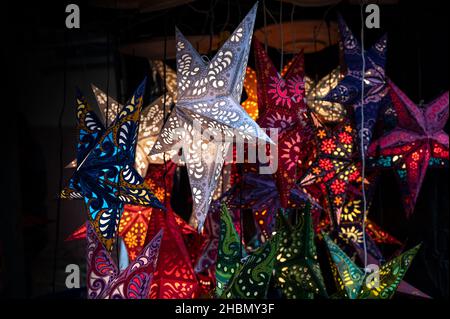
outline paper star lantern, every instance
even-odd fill
[[[378,258],[382,258],[382,254],[376,245],[377,241],[382,243],[391,244],[396,244],[401,245],[401,243],[368,219],[368,214],[371,204],[371,200],[378,175],[376,172],[367,176],[364,184],[366,197],[366,217],[364,221],[362,192],[360,183],[357,188],[349,188],[346,202],[341,212],[341,220],[339,224],[332,226],[329,217],[322,225],[322,229],[328,229],[340,245],[344,247],[344,251],[348,253],[353,253],[354,249],[352,245],[356,245],[360,247],[364,247],[364,230],[365,228],[366,247],[367,251]],[[375,236],[375,239],[371,236]]]
[[[205,138],[199,131],[212,128],[228,137],[233,137],[232,129],[236,130],[244,139],[255,142],[258,137],[270,143],[270,139],[243,109],[239,104],[242,91],[242,83],[244,79],[256,11],[256,4],[208,64],[205,61],[177,29],[177,80],[178,86],[177,103],[152,150],[151,154],[155,154],[181,147],[183,151],[183,156],[187,166],[193,199],[193,213],[191,217],[190,224],[201,230],[203,226],[224,160],[231,142],[213,141]],[[201,127],[196,129],[193,121],[198,121]],[[182,134],[177,134],[180,128],[184,128]]]
[[[304,60],[302,52],[295,56],[285,73],[284,77],[279,74],[258,40],[254,39],[254,47],[258,85],[258,101],[259,113],[258,124],[263,127],[279,129],[278,152],[278,167],[275,177],[280,197],[281,207],[286,208],[288,204],[290,193],[297,180],[302,174],[302,168],[309,160],[312,155],[310,142],[311,134],[308,123],[307,108],[304,99],[305,95],[304,80]]]
[[[356,265],[353,262],[328,236],[329,235],[324,234],[323,237],[327,245],[330,255],[332,262],[332,269],[334,277],[339,293],[346,297],[350,299],[356,299],[361,289],[363,282],[364,276],[364,272]]]
[[[165,213],[159,209],[152,212],[148,228],[147,239],[152,238],[159,228],[164,230],[164,237],[162,238],[160,252],[160,261],[156,268],[149,295],[149,299],[188,299],[195,298],[199,291],[199,284],[192,265],[191,260],[181,233],[176,221],[174,213],[170,210]]]
[[[118,232],[119,236],[123,238],[130,260],[134,260],[144,246],[149,224],[152,214],[156,210],[160,210],[157,208],[145,207],[129,205],[125,205],[123,214],[120,220]],[[171,191],[173,183],[173,178],[176,168],[176,164],[172,162],[168,162],[165,167],[159,164],[149,164],[147,171],[147,177],[145,180],[147,184],[154,192],[159,201],[165,204],[166,210],[171,210],[170,203]]]
[[[401,245],[401,242],[393,236],[391,235],[371,220],[366,220],[366,231],[369,235],[375,242],[375,243],[382,244],[388,244]]]
[[[161,77],[164,77],[164,65],[166,68],[166,94],[156,99],[149,105],[142,109],[138,137],[138,141],[136,149],[135,168],[143,178],[146,174],[146,171],[149,164],[160,164],[164,163],[163,153],[150,156],[148,155],[156,140],[156,138],[162,127],[164,120],[164,114],[169,114],[171,105],[176,102],[176,74],[170,67],[166,66],[160,61],[153,61],[152,63]],[[101,114],[105,123],[113,123],[118,113],[123,107],[121,104],[94,85],[91,85],[98,105],[102,113]],[[169,152],[165,154],[167,162],[175,154]],[[66,167],[76,167],[76,160],[74,160]]]
[[[239,267],[243,258],[247,255],[243,244],[236,230],[231,217],[225,204],[223,204],[221,209],[220,216],[221,221],[220,228],[220,233],[218,249],[218,254],[216,268],[216,287],[215,292],[217,297],[220,297],[226,289],[229,282]]]
[[[338,83],[343,77],[339,67],[336,67],[332,72],[325,76],[316,83],[309,77],[305,76],[305,83],[306,99],[308,107],[317,115],[322,122],[327,123],[332,123],[341,122],[347,114],[344,106],[338,103],[323,100],[324,97],[334,88],[338,85]]]
[[[341,214],[346,198],[350,183],[356,182],[360,180],[360,173],[358,168],[358,164],[354,162],[356,157],[354,148],[355,138],[355,129],[350,125],[348,119],[334,128],[320,127],[316,132],[318,152],[316,159],[303,176],[299,184],[302,188],[312,184],[318,184],[321,188],[327,200],[331,220],[333,225],[338,225],[341,221]]]
[[[198,258],[195,264],[195,271],[206,291],[214,290],[216,286],[216,264],[218,260],[219,243],[221,224],[221,211],[224,204],[228,207],[232,207],[231,202],[232,190],[228,190],[218,199],[212,202],[205,224],[204,233],[204,239],[202,247],[199,251]],[[232,219],[234,227],[239,237],[240,233],[240,218],[239,209],[232,209],[228,210]],[[212,295],[215,295],[214,291],[212,291]]]
[[[88,211],[88,217],[99,237],[107,249],[111,250],[114,243],[119,222],[123,209],[123,204],[131,204],[154,207],[164,209],[164,207],[155,196],[139,174],[134,168],[136,141],[145,80],[139,87],[126,105],[122,109],[113,123],[109,128],[105,129],[81,95],[77,99],[77,115],[79,131],[79,139],[77,149],[77,168],[68,185],[62,192],[62,198],[84,198]]]
[[[119,225],[119,235],[122,239],[128,253],[130,261],[135,261],[149,239],[159,229],[163,229],[165,234],[161,244],[160,255],[160,260],[163,261],[156,269],[151,291],[150,298],[172,299],[177,298],[192,298],[198,294],[198,282],[194,273],[191,255],[187,248],[186,242],[189,236],[198,235],[196,231],[189,226],[167,206],[167,213],[159,209],[130,205],[126,205]],[[166,197],[166,203],[170,202],[170,193],[164,194],[162,187],[165,182],[170,190],[176,165],[170,161],[167,165],[167,172],[163,172],[160,164],[153,164],[149,166],[148,174],[153,176],[153,179],[147,178],[148,183],[154,186],[161,201]]]
[[[371,145],[369,154],[374,157],[371,165],[375,167],[394,168],[402,191],[403,204],[408,218],[413,212],[417,198],[428,167],[444,167],[448,165],[449,153],[449,141],[448,134],[443,130],[449,115],[449,95],[448,91],[435,100],[421,108],[411,101],[393,82],[389,81],[392,101],[397,114],[397,127],[380,138]]]
[[[220,237],[220,212],[212,209],[205,222],[205,227],[204,231],[206,239],[198,260],[196,264],[195,269],[196,273],[201,273],[206,272],[214,267],[217,257],[219,237]]]
[[[431,297],[416,288],[405,281],[403,279],[398,285],[397,292],[400,293],[407,295],[424,298],[426,299],[430,299]],[[369,253],[367,255],[367,260],[368,264],[376,265],[381,266],[381,261]],[[364,260],[364,253],[363,249],[359,246],[355,245],[355,248],[360,259],[360,260]]]
[[[396,257],[380,267],[380,282],[378,287],[373,285],[363,285],[362,290],[359,296],[360,299],[390,299],[395,293],[404,276],[421,245],[417,245],[417,246]]]
[[[138,255],[142,250],[145,244],[149,222],[153,211],[159,209],[155,208],[130,205],[124,205],[124,209],[119,224],[118,233],[119,237],[123,238],[124,243],[128,256],[131,261],[135,260]],[[65,241],[69,241],[86,238],[86,225],[84,224],[73,232]],[[162,201],[164,201],[164,190],[159,186],[151,188],[156,189],[156,196]],[[171,179],[169,177],[173,177],[173,170],[169,170],[166,179]],[[149,171],[155,170],[153,167],[158,166],[154,164],[149,166]],[[170,193],[167,193],[166,201],[170,203]],[[176,167],[175,163],[171,163],[170,166]],[[167,209],[171,210],[170,206],[166,206]],[[152,185],[153,181],[148,184]],[[159,172],[161,172],[161,168],[159,168]]]
[[[130,264],[127,268],[120,272],[109,253],[103,246],[91,224],[87,221],[87,286],[89,299],[147,299],[148,294],[154,271],[156,267],[163,232],[161,231],[150,241],[136,260]]]
[[[261,299],[266,298],[268,288],[272,275],[280,238],[279,234],[275,234],[271,239],[266,242],[257,250],[247,257],[243,264],[239,268],[233,278],[228,288],[224,293],[222,297],[229,299]]]
[[[251,116],[253,120],[257,120],[258,116],[258,112],[257,89],[257,80],[255,71],[249,67],[247,67],[243,85],[248,98],[242,103],[242,106],[247,113]]]
[[[242,178],[242,183],[237,184],[236,187],[232,188],[230,194],[230,207],[251,209],[254,214],[255,221],[263,236],[267,239],[271,237],[275,227],[276,214],[281,207],[280,200],[280,196],[275,182],[272,176],[252,173],[245,173]],[[312,202],[316,204],[310,196],[301,189],[297,188],[293,188],[290,193],[288,204],[288,208],[296,208],[300,207],[306,202]]]
[[[419,245],[394,258],[380,267],[379,272],[379,281],[377,285],[363,271],[324,233],[324,238],[328,247],[332,259],[336,283],[341,294],[350,299],[388,299],[392,298],[416,254],[420,247]]]
[[[305,119],[302,113],[306,111],[306,106],[304,102],[305,93],[304,80],[304,58],[302,52],[296,55],[293,60],[289,63],[289,68],[284,72],[284,75],[280,75],[259,41],[255,39],[253,41],[255,56],[256,67],[259,116],[258,123],[263,127],[279,128],[282,132],[297,124],[305,125]]]
[[[316,249],[314,241],[314,233],[312,225],[311,215],[309,209],[305,209],[298,216],[299,220],[295,226],[290,226],[283,216],[279,215],[284,227],[280,229],[280,242],[275,265],[275,276],[277,284],[280,286],[285,296],[289,299],[312,299],[316,293],[326,297],[327,293],[318,261]]]
[[[174,103],[178,102],[177,101],[177,73],[171,68],[162,61],[160,60],[150,60],[150,63],[155,70],[163,81],[165,80],[165,85],[166,93],[170,96]]]
[[[166,97],[162,96],[153,101],[150,105],[146,106],[141,113],[135,159],[135,168],[143,178],[146,176],[147,168],[149,164],[164,164],[164,154],[148,155],[149,154],[164,123],[164,114],[169,114],[171,105],[175,102],[176,96],[172,91],[174,88],[167,86],[168,90]],[[108,118],[108,122],[112,123],[117,115],[119,110],[123,108],[123,106],[98,88],[93,85],[93,90],[99,106],[103,113],[103,117]],[[167,152],[166,157],[167,162],[176,152]],[[164,100],[166,104],[164,109]]]
[[[344,206],[341,215],[341,223],[334,229],[340,239],[344,242],[353,242],[360,246],[363,244],[363,230],[362,232],[363,216],[362,199],[356,198],[348,200]],[[401,243],[394,237],[380,227],[375,223],[366,217],[366,232],[375,243],[382,244],[390,244],[401,245]],[[325,217],[317,231],[323,231],[328,229],[330,225],[329,219]],[[366,206],[370,207],[370,203]]]
[[[185,243],[186,247],[191,260],[192,265],[195,265],[200,256],[201,251],[204,245],[206,238],[205,234],[199,234],[196,229],[190,226],[185,220],[175,213],[173,213],[175,222],[177,225]]]
[[[77,229],[66,238],[65,241],[79,240],[80,239],[86,238],[87,229],[85,223]]]
[[[181,36],[177,44],[177,49],[180,53],[177,57],[177,71],[182,74],[178,81],[178,98],[177,107],[189,112],[192,112],[205,119],[239,131],[247,139],[259,138],[271,143],[270,139],[244,110],[240,104],[248,57],[257,7],[256,3],[255,5],[209,63],[205,63],[199,56],[198,52]],[[189,73],[185,72],[191,65],[195,67]]]
[[[386,60],[387,40],[386,34],[370,49],[362,53],[361,46],[346,24],[342,17],[339,15],[339,28],[341,36],[341,46],[343,50],[347,68],[345,76],[334,89],[333,88],[323,100],[340,103],[354,108],[355,122],[359,140],[363,129],[363,138],[364,152],[366,152],[372,137],[372,133],[378,116],[379,109],[388,102],[388,89],[386,84],[385,71],[384,69]],[[363,105],[361,105],[361,96],[362,92],[361,85],[363,76],[362,72],[364,72],[364,88]],[[362,54],[365,58],[365,69],[362,71],[363,66],[362,61]]]

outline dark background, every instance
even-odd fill
[[[91,1],[71,1],[81,6],[81,29],[65,30],[65,1],[26,2],[20,1],[2,2],[0,13],[1,26],[2,78],[2,148],[1,165],[2,201],[0,225],[0,296],[17,298],[44,297],[52,294],[54,273],[56,291],[64,296],[65,265],[73,263],[84,265],[84,241],[62,242],[66,237],[85,220],[83,204],[76,201],[56,201],[60,183],[67,181],[71,171],[65,169],[61,176],[61,165],[67,164],[75,155],[76,134],[73,102],[76,85],[87,93],[91,82],[123,101],[150,70],[147,59],[119,54],[118,49],[121,45],[148,38],[172,35],[176,24],[186,35],[207,33],[218,32],[223,28],[231,32],[251,7],[254,1],[221,0],[217,1],[198,0],[186,5],[156,12],[142,13],[135,9],[127,10],[106,9],[94,6]],[[387,75],[416,102],[422,100],[429,101],[448,88],[448,14],[443,1],[401,1],[393,5],[381,5],[381,30],[366,30],[366,47],[370,46],[382,33],[389,32]],[[382,174],[371,212],[371,218],[410,247],[422,241],[423,246],[406,276],[407,281],[435,298],[448,298],[448,170],[430,170],[427,173],[413,217],[406,220],[400,201],[400,194],[394,177],[389,171]],[[341,12],[357,36],[360,28],[359,6],[344,2],[334,7],[295,7],[294,19],[318,19],[335,20],[337,11]],[[319,52],[305,55],[306,73],[313,77],[321,77],[338,65],[338,49],[336,45]],[[275,18],[279,18],[279,1],[267,0],[266,5]],[[158,84],[151,79],[147,94],[148,101],[158,94]],[[283,3],[283,21],[290,21],[292,4]],[[263,16],[260,2],[255,29],[263,27]],[[277,66],[281,53],[270,48],[270,54]],[[179,196],[179,207],[184,207],[185,196]],[[185,177],[181,182],[184,189],[188,188]],[[248,65],[254,65],[252,52]],[[179,209],[179,214],[186,216],[186,210]],[[175,67],[174,61],[169,59],[168,64]],[[93,96],[86,94],[93,105]],[[58,204],[61,218],[58,223]],[[268,18],[268,24],[275,22]]]

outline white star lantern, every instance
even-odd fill
[[[210,61],[206,62],[178,30],[176,30],[177,70],[177,103],[159,136],[150,154],[153,155],[174,150],[179,148],[183,148],[183,159],[186,163],[189,177],[193,200],[193,212],[189,223],[201,232],[224,161],[234,137],[237,143],[255,143],[260,139],[266,142],[274,143],[245,111],[240,104],[240,102],[257,7],[255,5],[225,43]]]

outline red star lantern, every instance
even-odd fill
[[[278,153],[278,168],[275,175],[277,187],[280,195],[280,203],[283,208],[287,208],[291,190],[294,186],[298,177],[302,175],[302,168],[311,154],[310,138],[311,134],[308,123],[307,108],[304,99],[305,95],[304,78],[304,61],[303,52],[296,55],[285,72],[281,76],[277,71],[267,54],[258,40],[254,39],[254,44],[257,79],[257,97],[259,112],[258,124],[264,128],[279,128]]]
[[[417,198],[428,167],[443,167],[448,165],[449,153],[449,136],[443,129],[448,119],[449,113],[449,95],[448,91],[424,107],[419,107],[408,98],[393,82],[389,80],[390,92],[393,105],[397,114],[397,127],[373,143],[369,149],[369,153],[372,157],[372,167],[394,168],[401,187],[404,207],[408,218],[413,212]]]
[[[165,213],[161,210],[157,211],[155,210],[152,214],[148,227],[147,239],[151,239],[161,229],[163,229],[164,235],[161,242],[159,261],[156,268],[150,290],[149,299],[186,299],[195,298],[199,291],[199,287],[198,280],[195,274],[189,253],[186,247],[181,233],[175,218],[175,214],[171,211]]]
[[[153,212],[161,210],[157,209],[141,207],[139,206],[126,205],[119,226],[119,234],[123,239],[129,255],[129,260],[134,260],[144,246],[147,235],[149,221]],[[154,192],[156,197],[165,205],[167,210],[171,212],[170,201],[170,195],[173,182],[173,178],[176,168],[176,164],[172,162],[167,162],[166,166],[159,164],[150,164],[148,165],[146,181],[150,187]]]
[[[177,225],[183,237],[185,244],[193,265],[196,263],[200,255],[202,247],[204,246],[205,240],[205,235],[200,233],[190,225],[182,218],[178,215],[174,213],[174,218]]]

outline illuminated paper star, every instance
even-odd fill
[[[252,119],[257,120],[258,116],[258,112],[257,89],[257,85],[256,72],[249,67],[246,68],[246,73],[243,85],[248,98],[243,102],[242,101],[242,106],[245,110],[252,118]]]
[[[72,199],[84,199],[88,212],[88,217],[99,237],[107,249],[111,250],[116,238],[118,225],[123,209],[124,204],[131,204],[154,207],[164,209],[164,207],[155,196],[139,174],[134,168],[134,162],[136,146],[136,140],[145,84],[144,80],[129,101],[118,114],[116,119],[109,128],[105,129],[89,106],[80,94],[77,99],[77,114],[79,133],[79,137],[77,149],[77,167],[67,187],[62,192],[61,197]]]
[[[449,136],[444,130],[449,115],[449,95],[448,91],[433,101],[421,108],[411,101],[393,82],[389,81],[390,93],[397,116],[397,127],[370,145],[369,153],[373,167],[391,168],[395,170],[401,189],[404,208],[408,217],[413,213],[417,198],[428,167],[443,167],[448,166],[449,154]]]
[[[345,76],[324,98],[327,101],[334,102],[353,107],[358,138],[361,143],[361,133],[363,133],[363,140],[364,152],[366,152],[372,137],[373,130],[378,117],[379,109],[389,101],[384,66],[385,68],[387,45],[387,39],[386,35],[379,39],[377,43],[367,51],[363,52],[360,44],[346,24],[342,17],[339,15],[339,28],[341,36],[341,47],[343,50],[347,68]],[[363,106],[361,103],[363,73],[364,71],[364,87]],[[365,69],[363,70],[363,55],[365,59]]]
[[[281,207],[287,208],[291,190],[299,177],[303,174],[303,168],[312,156],[311,133],[307,111],[307,107],[304,100],[305,95],[304,78],[304,64],[303,51],[296,55],[285,72],[284,76],[279,74],[259,41],[254,38],[254,47],[256,66],[259,117],[257,122],[262,127],[279,129],[279,134],[277,156],[278,168],[275,174],[276,183],[279,191]]]
[[[164,236],[161,241],[161,245],[159,259],[151,285],[149,296],[150,299],[189,299],[197,297],[199,290],[199,283],[194,271],[190,256],[175,217],[175,213],[171,211],[164,212],[160,210],[155,210],[150,219],[147,236],[147,240],[153,237],[156,232],[160,229],[164,230]]]
[[[236,230],[231,217],[225,204],[223,204],[221,209],[220,216],[221,221],[220,226],[220,233],[218,249],[218,253],[216,267],[216,287],[215,292],[217,297],[221,296],[227,287],[230,280],[236,272],[241,263],[241,260],[247,256],[244,246],[238,233]]]
[[[357,156],[355,154],[355,130],[350,124],[347,119],[334,128],[323,127],[319,127],[316,132],[318,152],[315,160],[298,183],[300,187],[306,187],[313,184],[319,185],[327,200],[331,220],[333,225],[338,225],[341,221],[342,208],[344,206],[350,184],[358,182],[361,178],[359,170],[359,165],[355,160]]]
[[[337,67],[332,71],[321,79],[316,83],[309,77],[305,76],[305,81],[306,101],[308,106],[320,119],[323,123],[332,123],[341,122],[346,115],[346,111],[344,106],[338,103],[322,100],[332,89],[336,87],[338,83],[343,77],[339,67]]]
[[[424,298],[426,299],[430,299],[431,297],[416,288],[405,281],[403,279],[398,285],[397,292],[400,293],[407,295]],[[368,252],[367,256],[367,260],[368,264],[376,265],[381,266],[381,260],[376,258]],[[364,260],[364,253],[363,249],[359,246],[355,245],[355,248],[357,252],[360,259],[360,260]]]
[[[231,143],[222,139],[214,140],[214,136],[221,135],[229,138],[234,136],[233,129],[245,140],[255,143],[258,138],[268,142],[272,142],[269,138],[240,105],[240,101],[248,56],[256,12],[256,4],[208,64],[205,62],[198,53],[179,31],[176,31],[177,59],[177,82],[178,86],[177,103],[152,149],[151,154],[156,154],[166,151],[183,148],[183,158],[187,165],[193,200],[193,213],[191,217],[190,224],[200,230],[202,229],[215,188],[227,153]],[[206,129],[210,134],[211,139],[203,136]]]
[[[147,299],[154,272],[156,268],[163,231],[160,231],[148,244],[134,262],[130,263],[128,267],[120,272],[108,251],[104,247],[100,241],[90,222],[87,222],[87,281],[88,299]]]
[[[286,297],[290,299],[310,299],[314,298],[314,294],[319,294],[326,297],[327,293],[318,261],[315,243],[314,242],[314,234],[311,216],[309,209],[305,209],[300,213],[297,225],[293,226],[289,224],[285,218],[280,213],[279,217],[284,227],[280,227],[280,242],[275,265],[275,274],[276,282],[281,288]]]
[[[272,275],[278,247],[279,246],[280,238],[279,234],[275,234],[259,248],[245,259],[243,261],[233,277],[228,287],[225,291],[222,297],[228,299],[261,299],[266,298],[269,285]]]
[[[176,81],[176,75],[174,71],[160,61],[152,61],[161,77],[164,77],[164,65],[166,68],[166,86],[167,92],[162,96],[156,99],[147,106],[142,108],[136,149],[135,162],[135,168],[143,178],[145,177],[148,165],[153,164],[160,164],[164,163],[164,154],[148,155],[155,142],[164,122],[164,115],[169,114],[171,105],[176,102],[176,82],[174,86],[174,75]],[[119,112],[123,107],[121,104],[94,85],[91,86],[102,115],[104,123],[113,123]],[[176,152],[167,152],[166,157],[167,162]],[[76,167],[76,159],[66,167]]]
[[[397,292],[398,287],[420,247],[419,245],[405,252],[379,267],[379,282],[372,280],[377,278],[370,273],[366,275],[363,270],[356,265],[325,233],[324,238],[329,250],[333,264],[333,272],[338,289],[341,296],[351,299],[390,299]]]
[[[149,164],[160,164],[164,163],[164,155],[160,154],[148,156],[154,144],[158,135],[162,128],[164,121],[164,114],[170,114],[170,107],[175,101],[176,96],[170,90],[175,90],[172,88],[166,93],[166,97],[162,96],[153,101],[150,105],[146,106],[141,113],[135,159],[135,168],[143,178],[146,176],[147,169]],[[92,86],[98,104],[103,113],[103,117],[108,117],[108,122],[112,123],[118,112],[123,106],[98,88],[94,86]],[[175,152],[165,154],[167,161],[173,156]],[[165,103],[165,110],[164,107],[164,101]]]

